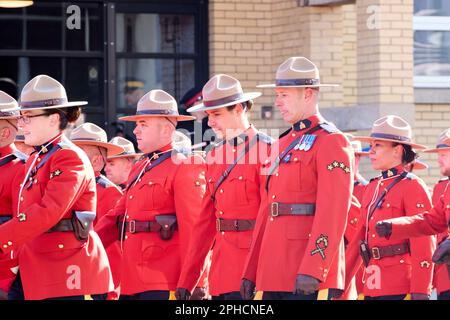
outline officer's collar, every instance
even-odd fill
[[[121,188],[121,190],[125,190],[126,186],[126,185],[122,183],[117,186]]]
[[[0,158],[2,158],[13,153],[16,150],[13,148],[13,144],[12,144],[5,146],[1,148],[0,149]]]
[[[382,171],[382,175],[383,179],[391,178],[392,177],[401,174],[404,170],[404,169],[403,165],[399,165],[397,166],[384,171]]]
[[[316,126],[323,120],[321,116],[319,115],[314,115],[304,119],[300,120],[292,125],[292,129],[295,131],[300,131],[315,127]]]
[[[34,150],[40,154],[45,154],[51,150],[61,141],[62,137],[62,133],[60,133],[45,143],[41,145],[35,146],[33,146]]]
[[[172,144],[169,144],[159,149],[152,152],[146,154],[147,158],[151,160],[156,160],[162,154],[172,150],[173,149],[171,145]]]

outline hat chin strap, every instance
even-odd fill
[[[168,117],[164,117],[165,119],[171,123],[174,127],[175,129],[176,127],[176,123],[174,124]]]

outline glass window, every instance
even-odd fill
[[[420,88],[441,88],[450,87],[450,1],[430,0],[414,0],[414,86]]]
[[[65,61],[66,66],[65,86],[71,90],[67,92],[69,99],[75,101],[79,100],[88,101],[87,107],[91,108],[94,107],[101,107],[103,103],[103,71],[102,60],[98,59],[80,58],[67,58]]]
[[[116,15],[117,49],[118,52],[162,53],[194,53],[195,44],[194,15],[146,14],[148,13],[130,14],[120,13]]]
[[[195,82],[195,65],[193,60],[185,59],[181,60],[169,59],[118,59],[117,64],[117,77],[118,81],[117,100],[117,105],[118,109],[130,109],[129,112],[134,113],[138,100],[147,92],[153,89],[163,89],[175,97],[178,101],[184,93],[192,87]]]

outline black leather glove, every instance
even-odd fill
[[[176,288],[175,295],[176,299],[179,300],[189,300],[190,298],[191,294],[188,289],[182,288]]]
[[[378,236],[383,237],[387,238],[388,240],[392,233],[392,224],[391,222],[383,221],[378,221],[375,227]]]
[[[191,298],[190,296],[190,300],[202,300],[207,298],[206,296],[207,292],[206,288],[202,287],[196,287],[193,292]]]
[[[450,264],[450,239],[446,239],[445,241],[441,242],[435,251],[432,258],[432,261],[437,264]]]
[[[243,278],[241,281],[240,289],[240,293],[243,300],[253,300],[253,299],[255,296],[255,284],[253,281]]]
[[[429,300],[430,298],[427,294],[419,293],[411,293],[411,300]]]
[[[313,277],[306,275],[298,274],[296,278],[295,289],[293,293],[296,294],[301,294],[308,295],[312,294],[317,291],[318,291],[320,281],[317,279]]]

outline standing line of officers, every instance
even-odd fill
[[[275,300],[357,299],[378,300],[429,299],[432,289],[436,288],[439,299],[450,299],[450,241],[447,236],[450,213],[450,128],[442,133],[434,149],[413,142],[411,126],[399,116],[389,115],[374,121],[370,136],[348,136],[324,119],[318,110],[319,88],[336,85],[321,83],[317,66],[305,57],[290,57],[277,68],[275,83],[257,86],[275,88],[275,105],[290,128],[276,140],[251,125],[248,115],[259,92],[244,92],[238,80],[226,74],[214,75],[190,100],[190,114],[207,113],[207,123],[219,139],[205,152],[193,151],[189,139],[175,131],[179,122],[195,120],[192,115],[179,114],[176,100],[163,90],[151,90],[138,101],[136,114],[118,119],[135,122],[134,133],[140,153],[125,139],[117,137],[108,142],[105,131],[92,123],[85,123],[71,131],[69,139],[64,134],[67,126],[78,119],[83,101],[69,101],[64,86],[47,75],[36,76],[23,87],[19,103],[0,90],[0,289],[5,299],[49,299],[82,300],[87,298],[131,300],[204,299],[233,300],[257,298]],[[424,167],[417,159],[418,151],[437,153],[443,178],[435,185],[432,199],[425,183],[412,172]],[[369,156],[373,168],[381,174],[368,182],[358,173],[358,163],[361,156]],[[18,150],[14,142],[19,129],[23,135],[22,143],[32,148],[28,155]],[[361,141],[371,144],[368,152],[361,151]],[[109,179],[102,174],[105,169]]]

